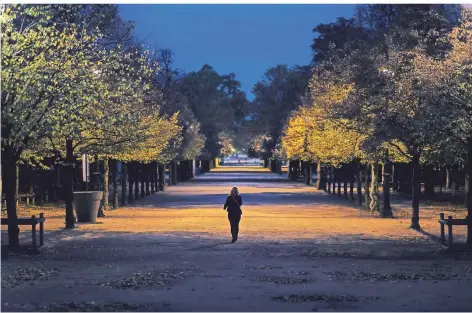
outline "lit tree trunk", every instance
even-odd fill
[[[150,171],[151,183],[151,192],[153,195],[156,191],[155,188],[156,186],[155,181],[156,183],[155,175],[156,175],[155,171],[154,162],[152,162],[149,167]]]
[[[420,158],[420,153],[414,153],[412,161],[413,168],[412,187],[412,217],[411,228],[416,229],[421,229],[419,222],[419,203],[421,192],[421,184],[420,177],[421,173]]]
[[[446,189],[450,189],[451,185],[450,173],[450,169],[449,166],[447,166],[445,167],[446,173],[446,182],[445,187]]]
[[[344,180],[343,184],[344,198],[347,199],[348,199],[348,194],[347,190],[348,186],[347,187],[347,182],[348,181]]]
[[[331,172],[332,182],[332,194],[336,194],[336,174],[334,166],[331,166],[330,168]]]
[[[456,191],[457,193],[458,186],[457,182],[459,167],[457,164],[455,164],[451,167],[450,174],[450,188],[452,195],[452,202],[455,203]]]
[[[378,173],[379,165],[378,167],[378,162],[374,162],[371,166],[371,185],[370,204],[369,206],[371,211],[380,211],[379,190]]]
[[[160,191],[164,191],[165,185],[165,172],[164,165],[160,164],[158,166],[158,173],[159,187]]]
[[[122,162],[122,166],[121,185],[122,189],[121,190],[122,195],[121,198],[121,202],[123,206],[127,204],[126,191],[127,193],[127,164],[124,162]]]
[[[383,202],[381,214],[381,217],[393,217],[390,200],[390,190],[391,172],[392,166],[389,160],[388,152],[387,150],[383,167]]]
[[[330,165],[328,171],[329,169],[329,184],[330,188],[328,189],[330,193],[334,193],[334,182],[333,167],[334,166]]]
[[[15,167],[16,175],[15,192],[15,203],[17,210],[19,207],[19,173],[19,166],[17,163]]]
[[[145,173],[144,163],[139,163],[138,166],[139,166],[139,170],[141,183],[141,190],[140,197],[143,198],[144,198],[146,194],[145,191],[145,184],[147,173]]]
[[[317,162],[317,179],[315,185],[315,186],[317,190],[321,190],[324,189],[323,186],[324,181],[323,183],[322,171],[321,162]]]
[[[380,164],[381,173],[381,177],[380,175],[381,179],[380,183],[383,187],[384,179],[384,170],[385,172],[384,164]]]
[[[330,187],[331,189],[330,180],[329,166],[325,166],[324,175],[325,173],[326,182],[326,186],[325,191],[329,193],[330,193]]]
[[[130,162],[127,166],[128,185],[128,203],[134,202],[133,201],[133,182],[135,181],[134,176],[134,162]]]
[[[75,227],[75,218],[73,210],[73,197],[74,199],[73,190],[74,171],[73,164],[74,160],[73,155],[73,143],[72,139],[66,139],[66,161],[67,165],[65,169],[65,173],[64,188],[65,192],[66,212],[65,222],[67,230]]]
[[[468,228],[467,235],[467,245],[470,251],[471,248],[472,250],[472,136],[467,139],[468,152],[467,163],[467,191],[468,195],[467,200],[467,210],[468,214],[467,219],[468,220],[467,227]]]
[[[133,168],[134,168],[133,174],[134,178],[134,186],[135,184],[134,191],[135,195],[134,198],[135,200],[139,200],[140,197],[139,192],[140,173],[139,162],[134,162]]]
[[[8,222],[8,231],[9,247],[13,249],[19,248],[19,234],[16,204],[16,191],[17,175],[16,164],[19,158],[19,153],[15,153],[7,146],[3,148],[1,157],[2,169],[2,182],[3,192],[5,192]]]
[[[145,164],[143,165],[144,169],[144,175],[146,182],[146,195],[148,195],[148,197],[151,193],[150,192],[150,187],[151,173],[152,171],[150,169],[151,164],[149,163],[150,164]]]
[[[396,176],[397,176],[396,172],[396,168],[394,163],[391,163],[391,174],[392,180],[391,178],[392,184],[392,190],[397,191],[398,191],[398,185]]]
[[[369,176],[370,164],[366,164],[365,170],[364,173],[364,184],[365,198],[365,202],[364,204],[366,209],[370,209],[370,195],[369,180]]]
[[[119,205],[118,204],[118,190],[117,171],[118,164],[117,160],[111,160],[112,164],[112,175],[113,195],[113,204],[112,208],[115,209],[117,209]]]
[[[470,195],[468,191],[469,189],[469,177],[468,164],[467,164],[464,169],[465,173],[465,183],[464,187],[465,195],[465,205],[467,208],[468,199]]]
[[[168,165],[168,174],[169,172],[168,177],[169,175],[168,182],[168,186],[171,186],[173,181],[173,168],[172,161],[170,161]],[[209,165],[208,166],[209,168]]]
[[[103,205],[99,210],[98,214],[96,215],[99,217],[105,217],[104,211],[109,209],[109,169],[110,171],[109,164],[109,160],[105,159],[103,163],[104,163],[104,175],[103,196]]]
[[[362,189],[361,164],[358,160],[357,162],[356,171],[356,180],[357,194],[358,204],[361,205],[362,205]]]
[[[160,184],[160,164],[156,162],[156,191],[157,192],[161,190],[162,190]]]
[[[352,177],[351,178],[351,179],[349,183],[349,187],[350,199],[352,201],[354,201],[354,181]]]
[[[331,183],[332,186],[331,187],[332,189],[331,190],[332,194],[335,194],[335,180],[336,178],[334,174],[334,167],[332,166],[330,166]]]

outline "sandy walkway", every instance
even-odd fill
[[[261,173],[266,178],[252,182],[214,182],[210,180],[184,183],[143,199],[129,207],[107,212],[107,217],[94,224],[83,224],[73,231],[62,231],[64,223],[63,209],[41,208],[23,211],[22,215],[45,211],[47,218],[46,247],[36,256],[16,255],[2,262],[2,311],[28,310],[185,311],[329,311],[333,310],[402,311],[434,310],[449,311],[471,311],[470,291],[472,263],[469,255],[449,255],[440,250],[438,244],[419,233],[408,229],[409,219],[406,211],[398,210],[402,217],[394,219],[380,219],[340,198],[291,182],[270,182],[266,177],[277,174]],[[244,201],[240,240],[235,244],[229,244],[229,226],[222,204],[232,184],[238,184]],[[426,214],[421,223],[425,231],[436,234],[439,230],[434,214]],[[223,172],[211,175],[229,175]]]

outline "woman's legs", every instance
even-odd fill
[[[239,227],[239,223],[241,218],[240,216],[236,216],[234,217],[229,217],[229,219],[231,227],[231,232],[233,240],[233,242],[237,240],[238,239]]]

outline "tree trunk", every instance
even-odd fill
[[[29,195],[34,194],[34,188],[33,173],[30,173],[29,178],[29,188],[28,193],[31,194]]]
[[[351,179],[349,183],[349,187],[350,199],[352,201],[354,201],[354,182],[352,178]]]
[[[357,196],[358,204],[361,205],[362,205],[362,185],[361,168],[361,164],[358,160],[356,168],[356,180]]]
[[[380,164],[379,166],[381,170],[380,173],[381,180],[380,183],[383,187],[384,183],[384,176],[385,168],[384,164]]]
[[[337,177],[336,175],[336,171],[334,167],[335,166],[331,166],[331,170],[332,182],[332,194],[336,194],[336,181]]]
[[[104,210],[108,210],[109,208],[109,188],[110,168],[110,160],[104,160],[104,182],[103,201],[103,208]]]
[[[161,191],[163,190],[161,186],[161,168],[160,164],[156,162],[156,172],[157,170],[156,177],[156,192]]]
[[[323,189],[322,182],[322,173],[321,162],[317,162],[317,168],[316,172],[317,174],[317,178],[315,183],[315,187],[317,190],[321,190]]]
[[[19,209],[19,181],[20,183],[19,178],[19,166],[17,163],[15,166],[16,175],[15,192],[15,204],[17,209]]]
[[[113,204],[112,208],[115,209],[117,209],[119,205],[118,202],[118,192],[117,169],[118,161],[116,160],[112,160],[112,174],[113,194]]]
[[[445,167],[446,173],[446,181],[445,185],[446,189],[450,189],[451,185],[450,173],[450,169],[449,166],[447,166]]]
[[[381,217],[383,217],[388,218],[393,217],[390,200],[390,189],[391,173],[392,165],[389,161],[388,151],[386,154],[385,161],[383,167],[383,202],[382,206]]]
[[[154,174],[155,180],[156,180],[154,188],[157,191],[155,192],[159,192],[159,165],[156,161],[154,164],[154,172],[155,170]]]
[[[335,194],[335,180],[336,178],[334,174],[334,167],[332,166],[330,166],[331,185],[331,193],[334,194]]]
[[[420,157],[420,153],[414,153],[412,161],[413,170],[412,183],[412,207],[411,228],[416,229],[421,229],[419,222],[419,203],[421,192],[421,182],[420,180],[421,174]]]
[[[141,189],[140,198],[144,198],[146,194],[145,191],[145,184],[147,173],[145,173],[144,163],[139,163],[138,166],[139,166],[139,170],[141,183]]]
[[[467,165],[467,175],[468,181],[467,188],[468,186],[467,192],[469,196],[467,198],[467,210],[468,214],[467,219],[468,220],[467,227],[468,228],[467,235],[467,245],[469,249],[472,249],[472,136],[467,139],[468,152]]]
[[[327,166],[326,169],[327,174],[328,188],[328,193],[331,193],[332,183],[333,178],[332,175],[332,170],[331,166]]]
[[[159,187],[160,191],[164,191],[165,185],[165,172],[164,165],[160,164],[158,166],[158,173]]]
[[[15,156],[15,154],[11,152],[9,148],[5,147],[1,157],[2,169],[2,187],[5,194],[6,200],[7,213],[8,221],[8,231],[9,247],[13,249],[19,248],[19,233],[17,212],[16,205],[16,191],[17,175],[16,164],[19,158]]]
[[[169,170],[168,171],[169,175],[168,180],[168,186],[171,186],[173,182],[173,163],[174,162],[170,161],[168,167]],[[208,163],[208,167],[209,169],[209,165]]]
[[[398,191],[398,185],[396,175],[396,171],[395,164],[393,163],[391,163],[391,174],[392,190],[394,191]]]
[[[163,191],[165,186],[164,175],[164,165],[160,164],[157,164],[157,179],[159,182],[159,190],[162,191]]]
[[[123,206],[127,204],[126,191],[127,193],[127,164],[124,162],[122,162],[122,166],[121,183],[122,190],[121,191],[122,194],[121,199],[121,203]]]
[[[133,168],[134,168],[133,174],[134,180],[134,192],[135,194],[134,198],[135,200],[139,200],[140,198],[139,191],[140,173],[139,163],[138,162],[134,162]]]
[[[336,179],[337,179],[335,170],[333,166],[331,166],[332,183],[332,194],[336,194]]]
[[[379,189],[378,174],[379,166],[378,162],[374,162],[371,166],[371,187],[370,202],[369,206],[371,211],[380,211]]]
[[[305,184],[308,185],[312,184],[311,183],[311,167],[309,162],[305,162],[304,171]]]
[[[150,190],[150,186],[151,176],[152,171],[150,169],[151,165],[150,163],[148,164],[144,164],[143,166],[145,170],[146,187],[146,195],[150,196],[149,195],[151,194]]]
[[[151,177],[151,192],[152,194],[156,193],[157,189],[157,170],[153,161],[150,165]]]
[[[435,183],[434,176],[434,166],[431,164],[425,164],[423,168],[424,168],[424,194],[426,199],[434,199],[435,194],[434,187],[434,181]]]
[[[440,199],[442,200],[443,198],[444,180],[445,179],[444,174],[444,167],[445,166],[441,165],[439,167],[439,186]]]
[[[348,199],[348,195],[347,188],[348,188],[347,183],[348,185],[347,181],[345,181],[343,182],[344,198],[347,199]]]
[[[458,165],[456,164],[452,166],[451,173],[451,178],[450,176],[451,183],[452,201],[454,204],[457,190],[457,183],[458,169]]]
[[[134,174],[133,169],[134,171],[134,163],[132,162],[130,162],[127,166],[128,185],[128,203],[134,202],[133,201],[133,182],[135,182]]]
[[[65,178],[63,187],[65,192],[66,212],[65,223],[67,229],[71,229],[75,227],[75,218],[73,210],[73,203],[74,197],[73,192],[74,170],[74,166],[73,161],[74,163],[73,152],[73,143],[72,139],[66,139],[66,161],[67,165],[65,169]]]
[[[103,206],[99,208],[98,212],[97,217],[105,217],[104,211],[109,209],[109,177],[110,167],[109,160],[106,159],[103,161],[104,165],[104,175],[103,194],[103,198],[102,196],[103,202]]]
[[[369,210],[370,208],[370,193],[369,182],[369,178],[370,164],[366,164],[365,170],[364,173],[364,184],[365,198],[365,202],[364,204],[365,208]]]
[[[464,170],[465,170],[465,183],[464,187],[465,195],[465,203],[464,201],[466,208],[467,206],[469,196],[470,195],[468,191],[469,189],[469,180],[468,167],[466,166]]]

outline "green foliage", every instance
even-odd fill
[[[288,120],[292,111],[298,108],[301,104],[301,98],[305,93],[310,73],[309,67],[305,66],[297,66],[293,68],[289,68],[285,65],[279,65],[267,70],[262,80],[256,83],[253,89],[255,96],[255,100],[250,104],[249,111],[253,128],[252,132],[266,137],[263,149],[269,157],[277,145],[280,141],[282,134],[284,125]]]

